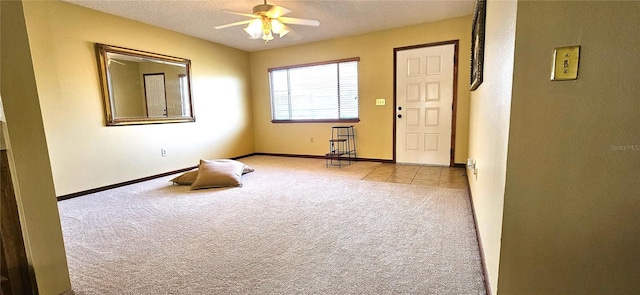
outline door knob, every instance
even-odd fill
[[[402,107],[400,106],[399,105],[398,110],[402,110]]]
[[[399,114],[398,113],[397,118],[402,118],[402,116],[403,115]]]

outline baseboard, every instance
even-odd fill
[[[192,166],[190,167],[184,168],[176,170],[141,178],[123,182],[105,186],[87,190],[69,194],[60,196],[57,197],[57,201],[60,201],[74,198],[90,194],[108,190],[124,186],[146,181],[179,173],[188,171],[198,167],[196,166]],[[230,158],[233,159],[239,159],[251,156],[254,154],[249,154]]]
[[[302,158],[324,159],[327,157],[323,155],[314,155],[292,154],[270,153],[257,152],[246,156],[256,155],[271,156],[289,157]],[[393,160],[384,159],[370,158],[364,158],[358,157],[350,160],[355,161],[359,161],[378,162],[385,163],[393,164],[397,163]],[[453,167],[462,168],[466,167],[466,163],[455,163]]]
[[[266,153],[258,152],[251,155],[268,156],[286,157],[303,158],[321,159],[325,159],[325,156],[315,155],[292,154],[269,153]]]
[[[248,157],[255,155],[254,153],[250,153],[252,154],[247,154],[235,157],[229,158],[235,160],[236,160]]]
[[[252,154],[253,155],[274,156],[285,157],[304,158],[323,159],[327,158],[323,155],[313,155],[291,154],[269,153],[264,153],[261,152]],[[365,158],[353,158],[352,161],[364,161],[375,162],[390,163],[394,163],[394,161],[392,160],[381,159]]]
[[[468,191],[471,207],[474,225],[476,233],[477,240],[480,257],[482,270],[483,272],[484,283],[487,295],[492,295],[488,273],[487,265],[482,242],[478,226],[477,215],[476,217],[475,207],[473,201],[472,193],[469,184],[468,186]],[[468,179],[468,174],[467,177]]]
[[[114,184],[92,189],[60,196],[57,197],[57,200],[60,201],[74,198],[90,194],[108,190],[137,183],[146,181],[179,173],[188,171],[198,167],[197,166],[194,166],[163,173],[141,178],[123,182]]]
[[[124,186],[146,181],[179,173],[191,170],[198,166],[193,166],[189,167],[167,172],[150,176],[132,180],[114,184],[65,195],[58,196],[56,200],[60,201],[70,199],[90,194],[112,189]],[[321,159],[325,159],[325,155],[312,155],[292,154],[264,153],[258,152],[230,158],[233,159],[240,159],[255,155],[287,157]],[[363,161],[387,163],[395,164],[394,160],[366,158],[355,158],[351,161]],[[454,164],[454,167],[464,167],[464,164]]]

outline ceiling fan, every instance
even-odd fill
[[[274,39],[273,34],[277,34],[281,38],[292,30],[284,24],[312,26],[320,26],[319,20],[288,17],[283,16],[292,12],[289,9],[279,6],[267,4],[266,0],[264,0],[264,4],[258,5],[253,8],[253,14],[244,13],[228,10],[223,10],[223,12],[239,15],[252,18],[251,19],[218,26],[214,29],[221,29],[229,27],[248,24],[244,31],[248,33],[252,39],[256,39],[260,38],[264,40],[266,45],[267,42]]]

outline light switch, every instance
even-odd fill
[[[383,98],[380,98],[376,99],[376,105],[378,106],[382,106],[386,104],[386,100]]]
[[[569,80],[573,80],[577,79],[578,75],[579,60],[580,46],[571,46],[567,47],[560,47],[555,49],[554,54],[554,61],[552,69],[551,79],[552,81]]]

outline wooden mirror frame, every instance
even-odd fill
[[[98,65],[105,111],[106,125],[111,126],[168,123],[195,122],[195,115],[191,85],[191,61],[187,59],[104,44],[96,43],[96,48],[98,59]],[[177,67],[184,67],[184,71],[175,78],[179,86],[177,96],[180,100],[180,115],[170,115],[169,109],[176,104],[168,104],[166,78],[162,81],[164,89],[164,107],[163,114],[158,116],[149,116],[149,109],[150,105],[147,98],[146,85],[143,84],[149,74],[166,76],[164,71],[140,72],[140,81],[131,81],[131,84],[125,83],[126,79],[117,79],[118,83],[116,85],[110,70],[110,62],[114,61],[113,55],[127,60],[123,62],[118,60],[114,62],[124,66],[126,62],[151,63],[157,68],[161,65],[167,65]],[[143,115],[125,116],[116,112],[116,98],[113,87],[123,87],[140,88],[140,102],[144,102]],[[181,83],[180,78],[186,78],[186,83]]]

